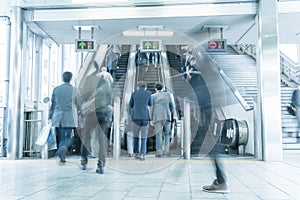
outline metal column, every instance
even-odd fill
[[[23,75],[22,68],[23,42],[23,10],[19,7],[12,7],[11,28],[11,35],[10,68],[10,74],[8,108],[8,138],[7,155],[8,159],[17,159],[22,157],[22,142],[24,111],[24,102],[22,94],[22,79]]]
[[[281,103],[280,80],[280,66],[279,55],[278,20],[277,1],[267,1],[259,0],[258,23],[258,39],[257,58],[258,78],[259,82],[258,109],[259,118],[258,118],[260,126],[262,141],[262,158],[266,161],[282,161],[282,142],[281,119]]]
[[[190,148],[191,142],[191,127],[190,122],[191,118],[190,107],[190,103],[188,98],[184,98],[184,135],[183,133],[184,141],[184,152],[183,154],[185,159],[190,159],[191,151],[191,146]]]
[[[7,42],[6,43],[6,50],[4,50],[4,55],[2,55],[4,60],[5,66],[3,66],[2,71],[0,75],[0,104],[1,110],[0,110],[2,117],[1,119],[2,133],[0,133],[0,137],[1,139],[0,144],[1,148],[0,153],[1,151],[1,157],[6,157],[7,155],[7,147],[6,149],[7,143],[7,127],[8,129],[7,122],[7,106],[8,106],[9,76],[10,50],[10,33],[11,27],[10,18],[6,17],[1,17],[1,22],[5,23],[6,29],[5,27],[6,32],[6,36],[2,39]]]
[[[114,159],[118,159],[120,158],[121,150],[121,143],[120,128],[119,123],[120,125],[120,99],[119,97],[115,97],[114,100],[114,123],[113,121],[114,126],[113,127],[114,131],[113,154]]]

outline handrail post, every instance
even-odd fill
[[[190,151],[191,138],[190,117],[191,117],[190,108],[190,103],[189,99],[185,97],[184,100],[184,159],[190,160],[191,149]]]
[[[119,97],[115,97],[114,100],[114,113],[113,128],[114,132],[113,151],[113,155],[114,159],[119,159],[120,157],[121,149],[120,140],[121,142],[120,131],[120,126],[119,128],[120,120],[120,99]]]

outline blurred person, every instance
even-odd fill
[[[133,122],[131,118],[132,114],[132,109],[130,106],[129,109],[128,120],[126,126],[126,131],[127,137],[126,135],[127,143],[127,152],[129,157],[133,157],[134,149],[134,135],[133,126]]]
[[[203,191],[213,193],[229,193],[230,191],[229,186],[228,188],[227,180],[223,165],[221,160],[220,159],[220,155],[222,151],[223,146],[217,143],[216,143],[210,153],[211,158],[216,171],[216,178],[211,185],[203,186]]]
[[[72,143],[72,136],[74,129],[78,127],[78,116],[81,112],[81,108],[82,102],[78,90],[70,84],[73,74],[67,71],[62,74],[63,84],[54,88],[51,99],[51,105],[49,113],[49,120],[51,120],[53,127],[55,127],[58,143],[58,148],[56,154],[60,159],[60,163],[65,163],[66,153],[67,155],[68,150]]]
[[[295,109],[296,117],[298,125],[297,128],[296,134],[297,140],[300,140],[300,135],[299,131],[300,127],[300,86],[298,86],[297,89],[294,90],[292,96],[291,103]]]
[[[101,67],[100,72],[95,74],[90,77],[88,81],[96,83],[94,88],[91,84],[90,89],[92,91],[90,95],[90,99],[92,99],[92,104],[91,102],[89,108],[87,111],[84,130],[82,138],[81,155],[81,169],[86,171],[88,160],[88,155],[91,148],[91,135],[95,129],[97,141],[99,145],[99,151],[94,153],[98,158],[96,173],[103,174],[106,161],[107,152],[108,144],[108,130],[111,125],[113,116],[113,109],[111,105],[112,95],[112,88],[113,80],[111,75],[107,71],[107,67]]]
[[[134,153],[136,153],[135,158],[142,160],[145,160],[145,155],[147,152],[147,143],[148,131],[150,118],[149,107],[153,105],[152,104],[151,92],[147,90],[147,86],[146,82],[143,81],[138,83],[137,88],[132,94],[130,98],[129,105],[129,106],[132,110],[131,114],[134,136]],[[139,146],[139,141],[141,141],[140,145]]]
[[[156,157],[161,157],[164,155],[169,156],[170,154],[170,147],[171,125],[173,116],[175,113],[175,103],[173,98],[170,92],[164,91],[163,90],[163,85],[159,83],[158,82],[155,86],[155,92],[152,96],[152,100],[153,104],[150,110],[151,125],[154,126],[156,137]],[[163,146],[162,144],[163,138],[164,136],[164,141],[165,143],[164,148],[165,152],[163,152]]]
[[[106,61],[107,71],[110,73],[114,81],[115,79],[116,81],[116,71],[118,67],[118,65],[119,59],[121,55],[121,51],[119,45],[110,45],[108,49],[107,48]]]

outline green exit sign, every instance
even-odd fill
[[[87,40],[79,39],[75,41],[76,51],[78,52],[82,52],[95,51],[96,49],[96,44],[95,40]]]
[[[148,52],[146,51],[150,52],[161,51],[161,47],[162,43],[160,39],[144,39],[140,41],[140,42],[141,51]]]

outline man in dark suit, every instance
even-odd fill
[[[155,84],[155,89],[156,93],[152,94],[153,106],[152,104],[150,115],[151,121],[151,125],[153,125],[155,130],[156,136],[156,157],[162,157],[164,153],[164,155],[169,156],[170,152],[170,146],[169,148],[171,132],[172,115],[174,114],[175,110],[175,105],[173,97],[170,92],[164,91],[163,90],[163,85],[159,83]],[[163,154],[162,143],[163,131],[164,130],[165,151]]]
[[[136,153],[136,158],[141,160],[145,160],[145,155],[147,152],[147,143],[148,131],[150,118],[149,111],[149,107],[153,105],[152,104],[151,92],[147,90],[147,84],[144,82],[139,82],[137,88],[137,90],[132,93],[129,103],[129,107],[132,109],[131,116],[133,123],[134,141],[134,153]],[[139,141],[141,138],[141,145],[139,149]],[[141,137],[139,137],[139,134],[141,134]]]
[[[72,72],[64,72],[62,76],[63,80],[63,84],[54,88],[51,99],[51,105],[49,113],[49,118],[52,122],[52,126],[56,128],[56,133],[58,140],[58,149],[56,154],[60,159],[61,164],[66,162],[65,158],[67,151],[70,146],[72,142],[71,134],[78,125],[78,115],[81,111],[81,107],[82,103],[79,94],[78,90],[70,84],[72,77]]]

